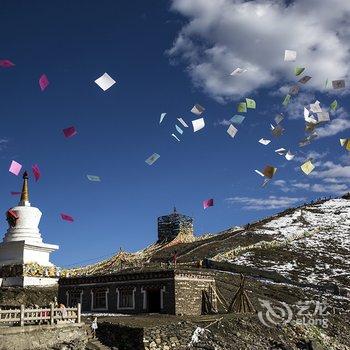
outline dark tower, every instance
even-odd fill
[[[193,218],[179,213],[177,212],[174,206],[174,212],[171,214],[159,217],[158,220],[158,241],[159,243],[163,242],[167,242],[172,240],[179,236],[180,236],[181,240],[187,241],[191,241],[194,239],[193,232]]]

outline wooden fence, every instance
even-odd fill
[[[28,309],[22,304],[20,309],[0,310],[0,324],[17,324],[23,326],[26,324],[48,324],[53,325],[56,323],[63,323],[68,322],[81,323],[81,305],[82,304],[78,303],[76,308],[55,308],[52,303],[49,308]]]

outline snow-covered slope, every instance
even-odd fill
[[[254,229],[241,232],[241,236],[249,235],[251,240],[255,235],[258,239],[252,244],[243,248],[239,246],[225,252],[219,253],[214,259],[220,261],[228,261],[236,265],[255,267],[267,271],[273,271],[297,283],[318,284],[336,284],[342,286],[350,286],[350,200],[344,199],[332,199],[301,207],[289,214],[279,216]]]

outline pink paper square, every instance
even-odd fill
[[[204,201],[203,202],[203,208],[205,209],[209,207],[214,206],[214,200],[212,199],[208,199]]]
[[[10,166],[9,171],[10,172],[17,176],[20,172],[22,167],[23,166],[15,161],[12,161]]]
[[[77,133],[77,132],[74,126],[63,129],[64,136],[67,138],[69,138],[76,135]]]
[[[32,166],[33,175],[34,175],[36,181],[38,181],[40,179],[41,175],[40,169],[39,168],[37,164],[36,164]]]
[[[44,91],[47,87],[49,85],[49,81],[46,75],[44,73],[39,79],[39,85],[41,89],[41,91]]]
[[[14,66],[14,62],[13,64],[11,61],[4,59],[6,60],[0,60],[0,67],[5,68],[9,68]]]
[[[73,222],[74,222],[74,220],[72,216],[65,214],[61,213],[61,218],[66,221]]]

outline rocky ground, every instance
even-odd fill
[[[164,317],[155,315],[139,317],[104,317],[99,320],[100,324],[99,339],[110,347],[115,346],[120,350],[143,349],[165,350],[174,349],[187,349],[192,348],[196,349],[217,350],[260,350],[264,349],[275,350],[299,350],[303,349],[326,350],[345,350],[350,349],[350,340],[348,336],[348,328],[344,327],[344,321],[343,316],[333,316],[329,318],[330,325],[327,330],[314,326],[303,326],[292,323],[285,325],[274,325],[267,327],[262,324],[256,314],[243,316],[230,314],[226,315],[191,317],[182,317],[170,316]],[[189,345],[197,327],[202,330],[199,335],[197,341]],[[137,329],[142,330],[144,345],[135,341],[138,336]],[[121,332],[120,327],[131,327]],[[129,332],[133,337],[124,336]],[[112,328],[116,324],[119,328]]]

